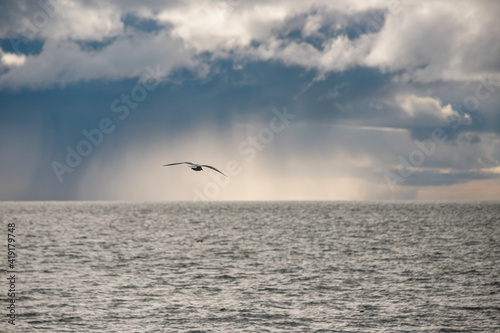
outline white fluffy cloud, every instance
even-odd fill
[[[442,126],[448,124],[450,119],[454,118],[457,119],[461,119],[462,124],[471,124],[471,119],[469,115],[461,115],[453,109],[451,105],[443,105],[441,100],[437,98],[416,96],[411,94],[409,95],[396,96],[396,102],[400,109],[404,111],[407,117],[411,119],[413,125],[430,126]]]
[[[6,67],[14,67],[21,66],[25,63],[26,59],[26,56],[21,54],[10,53],[6,53],[1,50],[0,51],[0,63]]]
[[[498,54],[499,44],[497,22],[500,13],[498,4],[460,0],[461,1],[444,1],[427,1],[409,2],[405,4],[405,8],[397,15],[389,15],[382,29],[374,38],[373,42],[370,46],[370,52],[362,62],[368,66],[381,68],[386,71],[392,71],[405,70],[412,75],[407,77],[422,82],[428,82],[442,80],[472,80],[477,79],[494,70],[498,73],[499,68],[493,69],[488,66],[492,54]]]
[[[183,39],[189,45],[200,51],[214,51],[219,48],[230,48],[246,46],[254,39],[261,40],[269,37],[273,28],[279,26],[287,16],[288,12],[286,8],[277,4],[256,4],[251,8],[233,8],[229,6],[221,6],[211,1],[198,1],[188,6],[163,11],[157,16],[161,21],[173,24],[172,34]]]

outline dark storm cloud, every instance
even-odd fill
[[[303,42],[311,45],[322,52],[325,46],[324,44],[325,40],[343,35],[347,36],[349,40],[358,40],[368,33],[378,33],[383,26],[387,12],[387,9],[372,10],[346,15],[340,11],[330,10],[326,8],[317,8],[313,7],[307,12],[301,13],[286,20],[280,27],[276,28],[274,32],[278,40],[286,41]],[[314,30],[307,25],[313,17],[315,26]]]
[[[415,171],[409,176],[405,178],[404,182],[401,182],[400,185],[405,186],[447,186],[467,183],[476,180],[495,180],[500,179],[500,175],[497,173],[480,172],[470,171],[460,172],[442,173],[428,170],[426,171]],[[397,172],[395,169],[393,172]]]
[[[132,27],[141,31],[147,32],[149,33],[158,31],[165,30],[165,25],[153,19],[143,18],[137,16],[131,13],[128,13],[122,16],[122,21],[126,27]]]
[[[0,47],[4,52],[28,55],[37,55],[41,53],[44,45],[44,41],[36,39],[30,40],[26,39],[20,40],[16,44],[16,37],[13,37],[13,39],[0,39]]]

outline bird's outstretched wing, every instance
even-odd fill
[[[163,165],[164,166],[169,166],[183,164],[188,164],[194,166],[194,163],[188,162],[177,162],[179,163],[174,163]]]
[[[201,165],[201,167],[206,167],[216,171],[227,177],[226,175],[219,170],[211,166],[207,165]]]

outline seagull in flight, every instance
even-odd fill
[[[210,169],[214,170],[227,177],[226,175],[214,167],[207,165],[202,165],[189,162],[177,162],[179,163],[174,163],[163,165],[164,166],[170,166],[182,164],[186,164],[194,171],[202,171],[203,169],[202,167],[210,168]]]

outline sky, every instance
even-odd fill
[[[125,200],[130,201],[215,200],[500,200],[500,1],[488,0],[264,0],[175,0],[169,1],[91,0],[2,1],[0,13],[0,200]],[[212,165],[227,174],[228,178],[208,170],[193,173],[187,166],[162,167],[163,164],[185,161]]]

